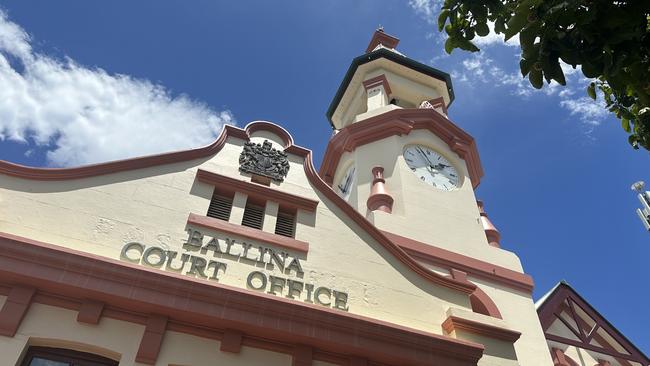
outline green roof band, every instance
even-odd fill
[[[381,58],[385,58],[396,63],[407,67],[431,77],[438,79],[446,83],[450,99],[449,106],[455,98],[451,80],[451,76],[447,73],[386,49],[381,48],[374,51],[355,58],[348,69],[345,76],[338,89],[335,96],[326,113],[327,118],[334,130],[335,128],[332,119],[332,115],[340,102],[350,82],[358,67],[365,64]]]

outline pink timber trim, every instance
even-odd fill
[[[454,152],[466,162],[468,172],[473,188],[478,187],[481,178],[484,174],[475,141],[472,137],[454,124],[447,117],[432,109],[396,109],[342,128],[330,139],[320,169],[320,174],[327,183],[332,184],[335,171],[340,159],[344,152],[350,152],[360,146],[395,135],[407,135],[414,130],[427,129],[443,140],[450,148]]]
[[[12,287],[8,294],[4,304],[0,313],[0,335],[11,337],[13,337],[17,331],[32,301],[35,292],[35,288],[30,286],[19,286],[21,285]]]
[[[490,316],[495,318],[502,319],[502,316],[496,305],[490,297],[482,290],[478,286],[470,296],[470,302],[473,312],[481,314]],[[451,267],[450,272],[451,277],[458,280],[470,282],[467,278],[467,273],[456,269]]]
[[[153,365],[155,364],[160,350],[167,326],[168,318],[165,316],[154,314],[148,317],[144,332],[140,342],[139,348],[136,357],[136,362],[138,362]]]
[[[248,131],[227,125],[223,129],[219,137],[212,143],[204,147],[188,150],[115,161],[103,163],[70,168],[38,168],[25,166],[0,160],[0,174],[3,174],[25,179],[51,181],[56,181],[77,179],[98,176],[120,172],[191,160],[205,157],[213,155],[222,149],[228,137],[233,137],[248,140]]]
[[[188,218],[187,223],[190,224],[231,234],[238,235],[248,238],[270,243],[288,249],[303,253],[309,252],[309,243],[284,236],[271,233],[241,225],[232,224],[223,220],[191,213]]]
[[[236,330],[230,329],[226,329],[224,332],[222,340],[221,339],[220,350],[223,351],[233,353],[240,353],[241,349],[243,336],[242,332]]]
[[[257,121],[249,124],[243,129],[231,126],[225,126],[217,140],[204,148],[106,163],[77,168],[55,169],[33,168],[0,161],[0,174],[13,175],[24,179],[47,180],[67,180],[101,175],[121,171],[136,169],[206,157],[216,154],[224,145],[229,137],[248,140],[252,131],[264,130],[287,135],[283,138],[288,143],[292,143],[293,139],[282,127],[266,121]],[[328,184],[320,177],[313,164],[312,151],[296,145],[290,145],[285,148],[285,152],[299,156],[304,158],[303,168],[310,184],[319,191],[397,259],[403,263],[420,276],[435,284],[469,294],[473,292],[476,286],[470,283],[465,283],[443,276],[431,271],[416,261],[401,248],[390,240],[378,229],[362,215],[336,194]],[[450,123],[437,112],[428,110],[406,110],[420,115],[422,111],[426,111],[426,117],[431,114],[436,115],[447,123]],[[465,146],[458,141],[458,146]],[[430,124],[430,118],[425,123]],[[384,115],[391,115],[391,111]]]
[[[439,107],[446,116],[448,114],[448,110],[443,97],[439,97],[425,101],[428,102],[434,109]]]
[[[481,200],[477,200],[477,204],[479,209],[480,217],[481,222],[485,232],[489,245],[499,248],[500,246],[500,233],[488,217],[484,209],[484,202]]]
[[[85,178],[150,167],[187,161],[212,156],[221,150],[229,137],[249,140],[252,133],[260,130],[269,131],[279,136],[283,141],[286,149],[292,150],[286,152],[295,153],[293,139],[287,131],[278,125],[265,121],[255,121],[250,123],[243,129],[229,125],[225,125],[217,139],[210,144],[203,147],[187,150],[153,155],[69,168],[41,168],[31,167],[0,160],[0,174],[35,180],[55,181]]]
[[[500,319],[502,319],[502,316],[496,305],[490,297],[484,291],[477,287],[475,291],[470,296],[470,301],[472,308],[474,312],[493,317]]]
[[[381,364],[422,366],[434,364],[453,366],[475,366],[482,355],[484,346],[470,342],[459,340],[341,311],[206,281],[81,252],[4,233],[0,235],[0,291],[5,285],[31,287],[37,290],[34,300],[65,308],[79,309],[81,302],[88,300],[104,302],[106,307],[102,315],[145,325],[146,329],[138,354],[138,361],[151,363],[159,349],[164,329],[184,332],[209,338],[222,339],[225,329],[232,329],[243,333],[245,345],[289,353],[295,356],[302,347],[311,347],[314,359],[333,360],[343,365],[353,357],[364,358]]]
[[[624,366],[631,366],[633,361],[644,366],[650,365],[650,359],[646,356],[628,340],[570,286],[562,281],[536,310],[546,339],[557,343],[575,347],[594,352],[611,356]],[[557,320],[562,321],[575,336],[575,338],[564,337],[548,332],[549,327]],[[626,352],[619,351],[612,344],[597,332],[601,329],[611,336]],[[595,322],[594,326],[589,325],[575,310],[577,306]],[[564,310],[578,327],[577,330],[560,315]],[[598,343],[593,344],[592,339]]]
[[[379,166],[372,169],[372,173],[373,177],[371,193],[367,201],[367,208],[371,211],[379,210],[390,214],[392,211],[392,207],[394,200],[388,192],[385,186],[385,180],[383,174],[384,168]]]
[[[265,201],[270,200],[292,208],[301,209],[312,212],[315,211],[318,204],[318,201],[296,195],[258,184],[245,181],[229,177],[201,169],[197,170],[197,179],[204,183],[212,185],[226,191],[236,191],[244,193],[251,197],[257,198]]]
[[[104,303],[90,300],[84,300],[81,304],[81,306],[78,312],[77,321],[82,323],[93,324],[98,324],[104,307]]]
[[[442,324],[443,329],[449,334],[455,331],[464,331],[480,335],[485,337],[497,339],[513,343],[518,340],[522,333],[511,330],[462,318],[451,315]]]
[[[379,75],[379,76],[363,81],[364,88],[365,88],[367,92],[369,89],[382,85],[384,89],[386,95],[388,96],[392,93],[389,82],[384,74]]]
[[[381,44],[389,48],[395,49],[399,42],[399,39],[386,33],[383,30],[379,29],[374,32],[370,42],[365,52],[368,53],[374,50],[377,46],[377,45]]]
[[[312,366],[313,360],[313,350],[311,346],[303,345],[299,344],[294,347],[292,358],[292,366]]]
[[[475,277],[482,278],[527,293],[532,293],[534,285],[532,277],[527,274],[518,272],[499,266],[437,247],[392,233],[383,231],[386,236],[412,256],[419,259],[435,265],[448,268],[457,269]]]
[[[555,348],[554,347],[551,351],[551,355],[553,359],[554,365],[555,366],[578,366],[580,365],[573,360],[573,359],[566,355],[565,354],[562,350]]]

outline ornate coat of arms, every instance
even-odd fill
[[[287,159],[287,154],[272,147],[271,143],[266,139],[262,144],[251,142],[246,142],[239,159],[240,166],[239,171],[263,176],[282,182],[289,170],[289,163]]]

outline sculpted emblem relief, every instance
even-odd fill
[[[266,139],[262,144],[251,142],[246,142],[239,159],[240,166],[239,171],[264,176],[280,182],[285,178],[289,170],[289,163],[287,159],[287,155],[284,151],[280,151],[272,147],[271,143]]]

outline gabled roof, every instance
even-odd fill
[[[553,289],[543,296],[536,304],[537,310],[546,339],[553,342],[576,347],[592,352],[613,357],[620,364],[624,366],[632,365],[633,361],[645,366],[650,365],[650,359],[609,322],[583,298],[565,281],[561,281]]]
[[[343,80],[340,85],[327,111],[326,115],[333,129],[335,128],[332,121],[332,117],[356,71],[360,66],[378,59],[383,58],[414,70],[431,77],[445,82],[449,93],[449,106],[455,98],[451,80],[451,76],[447,73],[416,61],[405,56],[385,48],[381,48],[355,58],[348,69]]]

